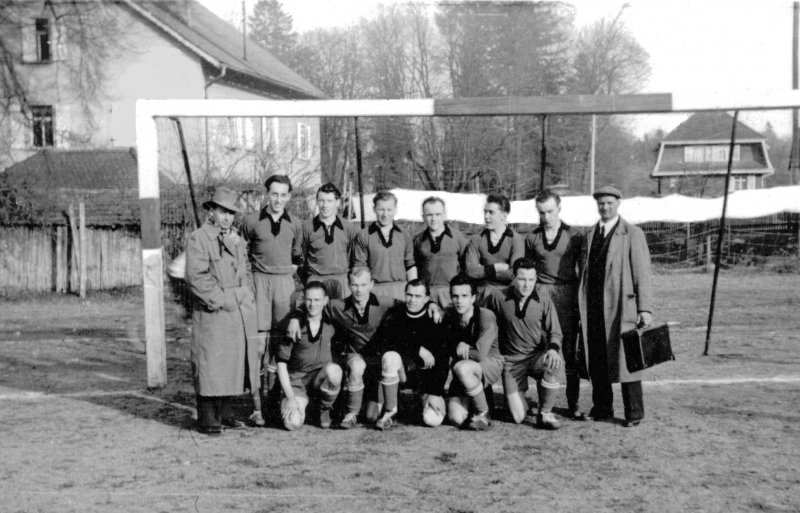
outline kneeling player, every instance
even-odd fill
[[[450,388],[450,398],[448,406],[448,417],[455,425],[475,430],[484,430],[490,426],[489,409],[484,390],[500,379],[503,367],[503,360],[498,347],[498,332],[495,316],[490,310],[476,306],[477,292],[475,283],[464,275],[457,275],[450,283],[450,291],[454,310],[449,310],[445,318],[451,353],[454,360],[452,367],[453,379]],[[471,409],[472,415],[467,422]]]
[[[537,281],[536,264],[532,259],[522,258],[514,262],[513,269],[515,279],[513,285],[505,289],[491,291],[485,306],[495,313],[499,330],[500,352],[504,357],[503,384],[510,411],[515,422],[522,423],[528,410],[525,395],[528,389],[528,376],[536,380],[539,400],[538,405],[537,426],[546,429],[558,429],[560,425],[551,411],[559,391],[559,382],[563,377],[563,362],[559,353],[562,336],[555,307],[548,295],[540,295],[534,290]]]
[[[306,286],[304,294],[305,314],[301,320],[301,333],[299,339],[285,338],[278,350],[277,359],[277,368],[279,380],[285,396],[281,403],[281,414],[284,425],[289,431],[298,429],[304,424],[306,408],[309,402],[309,396],[319,393],[320,399],[320,427],[327,429],[331,426],[330,410],[340,390],[343,370],[331,361],[331,340],[334,334],[333,326],[322,317],[323,310],[328,301],[327,292],[324,285],[318,282],[312,282]]]
[[[366,354],[379,354],[381,359],[381,376],[378,403],[383,405],[383,411],[376,423],[376,429],[383,430],[391,428],[394,423],[393,418],[398,410],[398,391],[401,384],[415,382],[422,398],[423,406],[423,422],[432,428],[440,425],[444,419],[445,409],[443,394],[449,370],[448,349],[444,329],[428,315],[427,306],[430,300],[430,289],[423,280],[415,279],[408,282],[405,288],[405,303],[396,306],[387,312],[370,344],[364,350]]]

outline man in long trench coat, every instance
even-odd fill
[[[186,280],[194,296],[193,309],[193,335],[191,351],[192,372],[197,401],[198,419],[198,431],[212,435],[221,434],[223,427],[241,427],[245,425],[234,418],[231,402],[232,397],[243,393],[246,371],[257,411],[260,405],[259,388],[259,361],[256,314],[251,278],[248,271],[246,243],[236,233],[232,226],[235,214],[241,210],[236,206],[237,192],[219,187],[210,201],[203,206],[210,209],[206,223],[189,236],[186,255]]]
[[[611,383],[621,382],[626,427],[637,426],[645,416],[641,381],[643,372],[629,373],[626,367],[624,349],[619,335],[640,325],[652,324],[652,297],[650,256],[645,237],[641,229],[618,216],[621,194],[619,190],[606,186],[594,192],[601,220],[587,235],[584,242],[579,297],[579,305],[587,366],[593,386],[593,405],[590,415],[595,421],[613,418],[613,396]]]

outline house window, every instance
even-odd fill
[[[274,153],[277,146],[278,126],[278,118],[261,118],[261,147],[263,152],[268,153]]]
[[[244,147],[248,150],[253,150],[255,146],[255,136],[254,123],[257,122],[257,119],[247,118],[242,120],[243,128],[243,139]]]
[[[732,176],[730,184],[730,192],[742,190],[746,190],[748,187],[748,176]]]
[[[704,146],[686,146],[684,149],[684,161],[688,163],[691,162],[703,162],[704,156]]]
[[[33,147],[54,147],[53,126],[53,106],[31,106],[33,134]]]
[[[728,162],[729,145],[707,145],[705,146],[688,146],[684,147],[684,162],[688,163],[693,162],[697,163],[704,162]],[[735,145],[734,150],[733,161],[739,161],[741,149],[739,145]]]
[[[51,58],[50,24],[48,18],[36,18],[35,23],[36,61],[50,61]]]
[[[299,159],[307,160],[311,158],[310,143],[310,126],[302,123],[297,123],[297,150]]]

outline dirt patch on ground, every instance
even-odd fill
[[[220,438],[209,438],[192,431],[194,399],[188,372],[189,332],[180,311],[172,304],[168,313],[168,388],[147,392],[141,329],[142,305],[139,295],[97,295],[84,302],[72,297],[1,302],[4,314],[0,326],[0,433],[3,461],[0,467],[0,495],[3,511],[143,511],[428,511],[455,512],[547,510],[560,511],[800,511],[800,406],[798,381],[721,384],[674,384],[686,380],[787,377],[800,379],[800,324],[798,290],[800,275],[723,274],[709,356],[703,357],[711,275],[656,275],[657,320],[674,321],[673,344],[678,360],[648,371],[645,392],[647,419],[639,428],[625,429],[618,423],[577,423],[564,420],[564,427],[555,434],[511,423],[501,411],[490,432],[470,434],[446,425],[436,429],[421,428],[410,410],[414,397],[403,393],[401,426],[384,434],[365,428],[324,431],[311,425],[292,433],[275,428],[228,431]],[[582,406],[590,407],[589,384],[582,391]],[[244,397],[237,406],[243,418],[250,407]]]

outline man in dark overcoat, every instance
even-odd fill
[[[198,419],[198,430],[209,435],[221,434],[223,427],[242,427],[243,423],[235,419],[231,403],[232,396],[243,394],[246,372],[255,401],[259,394],[259,369],[260,365],[256,313],[251,278],[248,271],[246,242],[237,235],[232,225],[236,213],[240,211],[236,204],[238,195],[234,190],[218,188],[210,201],[203,205],[210,210],[207,221],[190,235],[187,243],[185,279],[194,297],[191,357],[193,378],[197,401]]]
[[[613,417],[613,402],[612,383],[621,382],[626,427],[637,426],[645,416],[641,381],[643,372],[631,373],[627,370],[624,351],[620,337],[621,333],[652,323],[652,297],[650,256],[645,237],[641,229],[618,216],[621,194],[617,188],[606,186],[593,193],[597,203],[601,220],[587,235],[584,242],[579,297],[579,305],[587,365],[593,387],[591,417],[595,420],[606,420]]]

